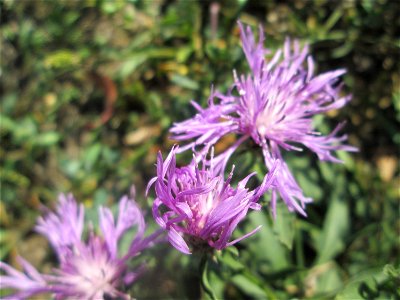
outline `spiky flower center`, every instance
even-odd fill
[[[197,215],[198,217],[197,226],[200,231],[204,226],[210,213],[219,201],[218,200],[212,192],[207,193],[209,194],[204,195],[200,195],[198,205]]]
[[[90,244],[88,248],[84,248],[80,250],[75,250],[74,256],[70,258],[66,265],[62,268],[64,273],[66,282],[72,286],[74,290],[74,294],[85,296],[88,299],[102,299],[103,294],[114,294],[116,281],[115,281],[120,272],[118,264],[113,260],[111,259],[109,254],[105,247],[90,247]]]

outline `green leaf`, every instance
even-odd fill
[[[105,146],[106,145],[103,145],[101,155],[102,153],[101,157],[104,161],[104,162],[108,164],[112,164],[118,159],[119,155],[120,155],[118,151]]]
[[[10,118],[5,115],[1,114],[0,115],[0,129],[1,131],[12,132],[17,126],[16,122]]]
[[[344,162],[344,166],[350,171],[354,171],[355,167],[355,163],[351,153],[349,153],[345,151],[338,151],[338,158]]]
[[[335,179],[336,175],[334,171],[334,165],[323,161],[319,161],[318,164],[320,171],[324,180],[325,180],[332,185]]]
[[[266,299],[267,297],[266,292],[259,286],[248,278],[243,275],[239,274],[232,277],[231,282],[247,295],[256,299]]]
[[[316,281],[316,288],[315,293],[323,295],[324,294],[334,293],[340,290],[343,286],[343,281],[340,274],[341,270],[334,262],[329,262],[322,265],[317,266],[312,270],[315,270],[317,274],[316,278],[314,278],[310,281]]]
[[[323,230],[319,237],[319,240],[317,246],[318,253],[317,264],[320,264],[333,258],[345,248],[345,238],[348,233],[350,225],[349,214],[349,209],[348,204],[344,201],[346,200],[342,192],[344,188],[345,182],[344,176],[339,176],[336,184],[335,194],[332,196],[328,211],[324,221]]]
[[[35,145],[40,146],[48,147],[53,145],[57,143],[60,139],[60,134],[56,132],[52,131],[50,132],[45,132],[40,134],[35,137],[34,142]]]
[[[123,62],[122,66],[120,69],[118,74],[120,78],[125,78],[131,74],[138,66],[145,62],[148,58],[148,56],[144,53],[139,53],[135,55],[133,55]]]
[[[335,300],[361,299],[390,299],[380,294],[377,284],[383,282],[388,277],[382,272],[382,268],[374,268],[360,273],[353,277],[345,287],[335,298]],[[367,294],[371,298],[365,297]]]
[[[188,89],[197,90],[199,87],[198,83],[196,81],[192,80],[187,77],[176,74],[173,74],[171,77],[171,81],[176,84],[180,86]]]
[[[45,58],[44,63],[45,66],[50,69],[52,68],[55,69],[64,69],[69,68],[69,67],[78,65],[80,62],[80,57],[77,55],[78,54],[67,49],[62,49],[54,52],[50,54]]]
[[[260,225],[262,225],[261,229],[252,237],[243,241],[250,250],[249,255],[254,256],[255,260],[266,263],[270,272],[281,270],[288,267],[290,265],[288,257],[288,251],[286,247],[282,245],[275,233],[274,233],[271,225],[268,220],[268,217],[262,212],[255,213],[251,213],[248,217],[249,222],[246,228],[249,231]]]
[[[297,179],[300,186],[303,190],[304,194],[314,199],[321,199],[323,194],[321,187],[318,183],[318,179],[315,170],[311,170],[309,169],[306,174],[303,170],[301,171],[296,170],[295,173],[296,180]]]
[[[102,206],[100,205],[105,205],[109,196],[108,195],[107,190],[103,188],[98,188],[100,189],[97,189],[94,195],[94,203],[93,203],[95,207]]]
[[[189,46],[190,47],[184,47],[178,48],[176,56],[176,58],[179,63],[183,63],[186,62],[189,57],[193,52],[193,48]]]
[[[66,159],[61,161],[61,167],[64,173],[68,176],[72,178],[74,178],[81,169],[81,164],[79,160]]]
[[[14,136],[17,143],[25,143],[35,137],[37,133],[37,125],[31,117],[26,117],[18,122],[17,127],[16,126],[14,131],[13,129]]]
[[[328,33],[343,15],[343,10],[339,8],[338,8],[331,14],[326,22],[322,27],[324,32]]]
[[[84,165],[87,170],[90,170],[97,161],[99,158],[101,152],[102,146],[100,143],[95,143],[97,144],[92,145],[87,151],[84,156]]]
[[[224,250],[220,253],[222,254],[218,256],[218,260],[224,267],[228,267],[230,270],[235,271],[239,271],[243,269],[244,267],[243,265],[238,258],[238,256],[227,250]],[[236,248],[234,247],[228,247],[231,248]]]
[[[26,177],[25,175],[18,172],[12,169],[8,169],[0,168],[0,180],[3,184],[6,181],[16,185],[18,187],[23,188],[27,188],[31,182],[30,178]]]
[[[0,232],[0,260],[3,261],[10,251],[14,248],[18,241],[21,237],[21,233],[17,230],[5,230],[1,229]]]
[[[388,264],[384,266],[383,270],[383,274],[385,274],[387,276],[396,278],[400,279],[400,266],[396,269],[393,265],[389,264]]]
[[[276,219],[273,224],[273,231],[277,236],[280,242],[284,245],[290,250],[292,249],[295,232],[295,214],[288,211],[287,207],[283,203],[279,203],[276,208]]]
[[[218,267],[209,257],[205,256],[202,259],[201,263],[202,275],[201,280],[202,286],[208,298],[214,300],[219,299],[222,297],[225,284],[218,274],[217,270]]]
[[[121,9],[124,2],[114,1],[104,1],[102,4],[101,8],[104,13],[107,14],[113,14],[117,12],[117,11]]]

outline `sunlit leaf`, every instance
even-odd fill
[[[295,227],[295,216],[292,212],[288,211],[287,206],[280,202],[276,209],[276,218],[273,224],[273,229],[277,236],[280,242],[282,243],[290,250],[292,249],[295,232],[296,228]]]
[[[345,239],[348,233],[350,225],[349,212],[349,207],[343,193],[345,182],[344,176],[338,176],[335,185],[339,186],[333,193],[331,197],[327,214],[324,221],[323,230],[319,238],[318,249],[318,255],[317,264],[325,262],[333,258],[345,248]]]
[[[237,275],[231,278],[232,283],[236,285],[242,291],[248,296],[249,296],[256,299],[264,299],[266,298],[266,294],[264,290],[246,277],[242,275]]]

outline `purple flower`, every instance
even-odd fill
[[[306,204],[313,200],[304,196],[302,190],[297,183],[287,165],[283,160],[281,150],[292,151],[302,151],[302,145],[315,153],[321,161],[341,162],[331,152],[337,150],[358,151],[353,147],[341,143],[347,139],[346,135],[337,135],[343,124],[339,124],[329,135],[323,136],[313,127],[312,116],[343,107],[350,100],[350,96],[340,97],[340,86],[337,79],[346,72],[340,69],[314,76],[314,64],[306,46],[301,48],[297,40],[292,43],[287,39],[283,48],[277,51],[269,62],[264,56],[269,52],[263,47],[264,37],[261,28],[258,42],[256,42],[249,26],[245,29],[239,22],[243,49],[251,71],[247,76],[237,76],[234,71],[235,82],[227,95],[212,91],[207,108],[203,109],[197,103],[191,102],[199,112],[192,118],[174,125],[171,130],[173,139],[181,141],[192,140],[179,151],[200,147],[199,153],[203,155],[226,134],[233,133],[240,135],[238,141],[215,159],[219,162],[219,167],[223,170],[230,156],[244,141],[251,139],[261,147],[266,167],[270,170],[275,160],[282,160],[281,166],[278,171],[275,187],[290,210],[306,215],[304,209]],[[272,210],[275,215],[276,195],[274,191],[271,202]]]
[[[257,202],[260,197],[273,183],[276,163],[271,171],[264,179],[261,185],[254,190],[250,191],[245,187],[246,183],[255,173],[249,175],[238,183],[237,187],[233,188],[230,184],[233,173],[233,168],[225,182],[223,175],[215,172],[212,165],[213,161],[211,156],[211,164],[209,168],[204,167],[200,169],[194,159],[188,166],[177,168],[175,158],[177,148],[173,148],[164,162],[161,153],[158,154],[157,163],[157,176],[149,182],[148,189],[155,183],[156,198],[153,205],[153,215],[156,221],[163,229],[167,230],[169,242],[177,249],[186,254],[191,254],[190,246],[194,252],[202,252],[214,248],[219,250],[234,244],[256,232],[260,227],[245,235],[233,241],[229,241],[232,233],[236,226],[246,215],[249,209],[259,210],[261,207]]]
[[[50,212],[44,217],[39,218],[36,230],[48,239],[54,249],[59,261],[59,267],[54,269],[53,274],[40,274],[34,267],[21,257],[18,258],[23,269],[23,273],[17,270],[3,262],[0,262],[0,268],[5,274],[0,276],[0,289],[10,288],[17,291],[4,299],[25,299],[34,295],[45,293],[52,293],[56,299],[101,299],[105,297],[123,299],[130,299],[129,295],[122,293],[119,289],[132,283],[144,269],[143,265],[134,271],[128,270],[127,261],[153,242],[158,233],[144,237],[145,225],[143,216],[135,201],[125,196],[120,200],[118,217],[115,222],[112,212],[108,209],[103,207],[99,207],[99,219],[102,236],[96,235],[90,225],[88,241],[83,241],[84,221],[84,208],[82,204],[78,205],[72,195],[60,195],[56,212]],[[136,227],[136,235],[127,252],[121,255],[118,252],[118,242],[127,231]]]

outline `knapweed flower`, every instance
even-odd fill
[[[248,181],[255,173],[249,175],[238,183],[237,187],[233,188],[230,184],[233,173],[233,168],[227,179],[223,179],[223,174],[214,173],[212,156],[210,168],[203,167],[200,169],[194,159],[189,165],[180,168],[176,167],[176,154],[177,148],[173,148],[164,162],[162,156],[158,152],[157,163],[157,176],[149,182],[148,189],[154,184],[156,196],[153,206],[153,215],[157,223],[168,232],[169,242],[177,249],[186,254],[193,252],[205,252],[214,248],[219,250],[234,244],[243,239],[255,233],[260,227],[245,235],[233,241],[228,241],[237,225],[246,215],[249,209],[259,210],[261,206],[257,203],[261,195],[269,189],[273,183],[276,163],[271,171],[264,179],[261,185],[250,192],[245,186]]]
[[[234,84],[227,95],[217,92],[212,92],[207,107],[203,109],[198,103],[192,102],[198,113],[192,118],[174,125],[171,129],[173,139],[181,141],[193,140],[180,149],[182,151],[192,148],[200,147],[199,153],[204,154],[225,135],[234,133],[240,136],[236,143],[219,156],[218,160],[223,170],[232,153],[246,140],[251,139],[261,147],[266,167],[270,169],[276,159],[283,161],[277,173],[276,189],[290,210],[294,210],[304,215],[305,204],[312,200],[304,195],[283,159],[281,150],[301,151],[303,146],[316,153],[320,160],[335,162],[341,162],[331,154],[334,150],[356,151],[356,148],[341,143],[347,139],[346,135],[337,135],[343,124],[339,124],[329,135],[323,136],[314,128],[312,116],[342,107],[350,100],[350,96],[340,97],[341,86],[338,82],[339,77],[344,74],[345,70],[337,70],[314,76],[314,62],[309,54],[307,46],[301,48],[298,41],[292,42],[287,38],[283,49],[277,51],[270,61],[265,56],[269,51],[263,47],[264,37],[261,28],[258,42],[256,42],[249,26],[245,29],[239,22],[243,50],[250,68],[250,74],[239,76],[234,71]],[[271,202],[272,210],[275,215],[276,195],[274,191]]]
[[[112,213],[108,208],[99,207],[99,224],[103,235],[96,235],[91,227],[88,228],[88,239],[84,242],[84,208],[82,204],[78,205],[72,195],[59,195],[57,210],[39,218],[37,223],[36,230],[48,239],[54,249],[59,261],[59,266],[55,268],[53,274],[40,274],[29,262],[18,256],[23,272],[17,270],[5,263],[0,261],[0,270],[4,271],[0,278],[0,289],[15,289],[15,294],[6,297],[3,299],[25,299],[37,294],[48,293],[53,294],[56,299],[129,299],[131,297],[118,289],[131,285],[144,269],[144,264],[134,271],[130,271],[126,262],[151,244],[157,235],[157,233],[144,238],[145,225],[143,215],[134,201],[126,196],[120,200],[118,217],[116,223]],[[118,242],[127,232],[127,231],[136,227],[136,235],[126,253],[120,255],[118,248]]]

